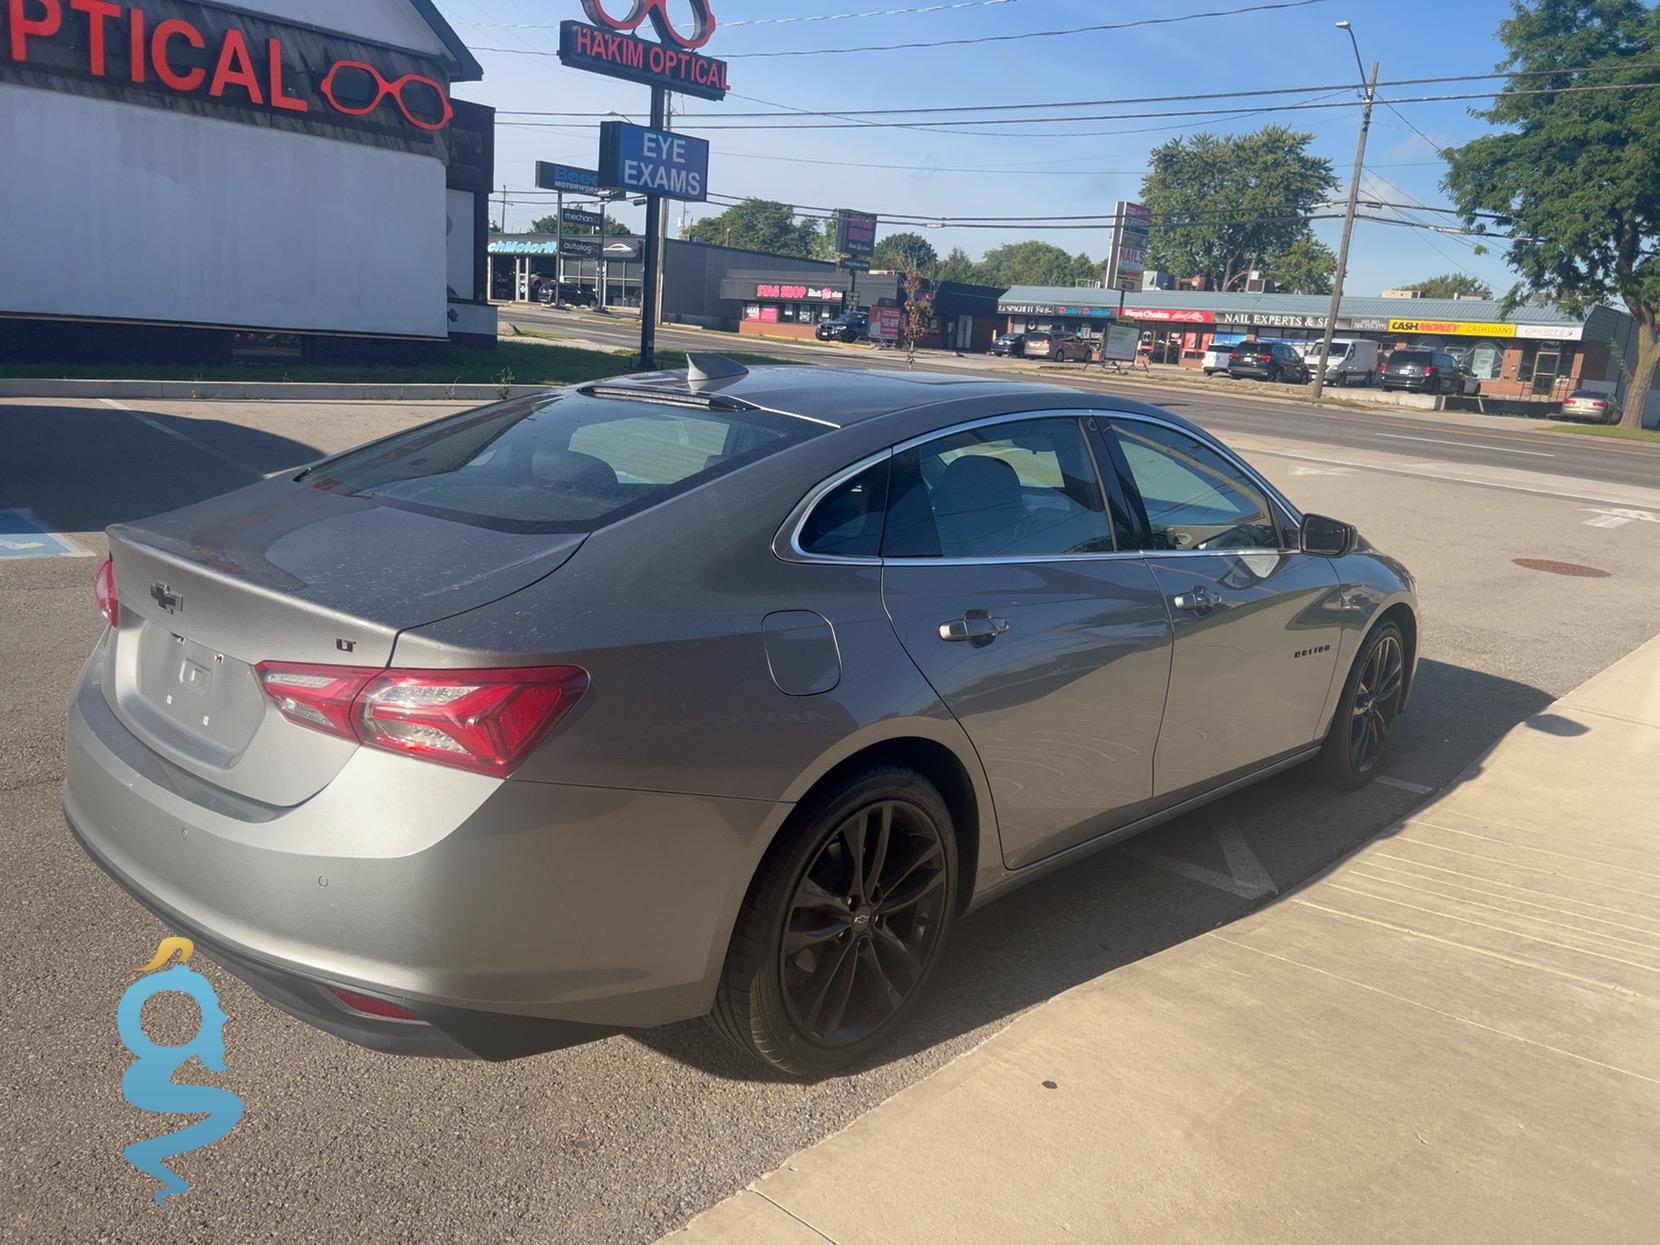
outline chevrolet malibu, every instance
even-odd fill
[[[870,1055],[913,1005],[960,917],[1025,882],[1273,773],[1308,761],[1339,786],[1372,776],[1417,668],[1418,624],[1412,576],[1339,521],[1302,512],[1208,433],[1168,412],[1105,394],[932,375],[739,365],[698,355],[690,368],[562,389],[443,419],[174,513],[113,527],[96,594],[107,623],[69,710],[65,814],[90,856],[157,916],[276,1006],[328,1032],[386,1052],[506,1059],[704,1014],[736,1046],[787,1072],[813,1077]]]

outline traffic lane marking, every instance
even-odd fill
[[[93,553],[82,548],[68,536],[51,530],[30,509],[18,508],[0,511],[0,560],[40,558],[91,557]]]
[[[1540,451],[1513,449],[1480,442],[1457,441],[1392,433],[1376,433],[1375,436],[1381,439],[1402,440],[1452,446],[1467,449],[1479,449],[1512,454],[1551,458],[1556,458],[1556,454]]]
[[[1598,516],[1585,521],[1583,525],[1607,529],[1619,528],[1636,521],[1660,523],[1660,516],[1650,511],[1632,508],[1599,509],[1584,508],[1585,512]]]
[[[161,422],[116,400],[100,399],[107,406],[122,411],[152,430],[185,443],[192,448],[257,479],[267,478],[267,473],[224,453],[200,440]]]

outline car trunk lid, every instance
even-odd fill
[[[372,667],[386,666],[399,631],[476,608],[519,590],[557,569],[582,543],[583,535],[507,533],[383,505],[372,499],[321,491],[283,477],[144,522],[116,525],[109,533],[121,614],[100,673],[106,697],[125,726],[158,753],[208,782],[264,802],[288,807],[320,791],[344,764],[356,746],[288,722],[267,702],[254,669],[266,660]]]

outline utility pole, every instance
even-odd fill
[[[656,321],[658,308],[659,248],[662,232],[662,196],[648,193],[646,208],[646,234],[643,247],[644,270],[642,284],[640,371],[655,371],[657,366],[655,355]],[[660,131],[665,129],[668,91],[664,87],[654,84],[651,88],[651,113],[650,128]]]
[[[668,201],[661,197],[648,206],[648,210],[659,215],[656,257],[656,273],[653,287],[655,292],[653,316],[660,319],[662,312],[666,262],[668,211]],[[662,129],[671,129],[673,111],[672,94],[664,91],[664,119]],[[642,317],[645,313],[644,272],[642,268]]]
[[[1365,102],[1334,277],[1333,290],[1318,363],[1313,376],[1312,398],[1319,400],[1323,393],[1325,373],[1341,302],[1363,168],[1375,94],[1379,73],[1379,61],[1373,60],[1370,75],[1365,85]]]

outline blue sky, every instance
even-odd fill
[[[1357,73],[1347,36],[1334,23],[1351,20],[1364,57],[1381,61],[1383,81],[1492,71],[1502,56],[1495,29],[1511,13],[1511,0],[1320,0],[1305,7],[1109,32],[952,48],[754,59],[744,53],[1013,34],[1134,18],[1244,7],[1251,0],[1162,0],[1158,3],[1118,3],[1111,0],[1011,0],[942,12],[785,23],[764,20],[918,7],[931,0],[712,0],[720,28],[704,52],[730,60],[733,95],[724,105],[680,99],[687,113],[755,112],[771,104],[814,109],[974,105],[1148,96],[1352,82]],[[1307,130],[1346,184],[1353,160],[1360,110],[1348,108],[1188,122],[1181,118],[1018,127],[986,137],[895,129],[712,132],[711,187],[716,193],[759,196],[796,204],[958,217],[1106,213],[1118,198],[1136,198],[1148,151],[1169,137],[1202,129],[1247,131],[1276,120]],[[615,111],[643,122],[648,89],[562,67],[554,56],[559,21],[583,16],[579,0],[437,0],[484,66],[487,77],[456,92],[502,110]],[[1348,289],[1362,295],[1442,272],[1466,270],[1501,290],[1513,281],[1499,251],[1479,256],[1463,238],[1362,221],[1356,225]],[[497,132],[497,181],[508,186],[510,230],[549,210],[531,191],[537,158],[592,166],[598,151],[596,126],[585,122],[553,129],[502,123]],[[1435,147],[1382,107],[1374,115],[1362,196],[1445,206]],[[1104,229],[989,231],[950,227],[926,232],[941,253],[959,244],[976,257],[991,246],[1032,236],[1100,258],[1108,248]],[[1486,128],[1461,101],[1401,106],[1399,111],[1440,146],[1463,142]],[[1380,90],[1383,97],[1492,89],[1498,84],[1474,83]],[[1335,250],[1340,222],[1328,221],[1314,229]],[[1196,106],[1176,103],[1083,111],[1145,111]],[[692,218],[718,209],[695,204]]]

